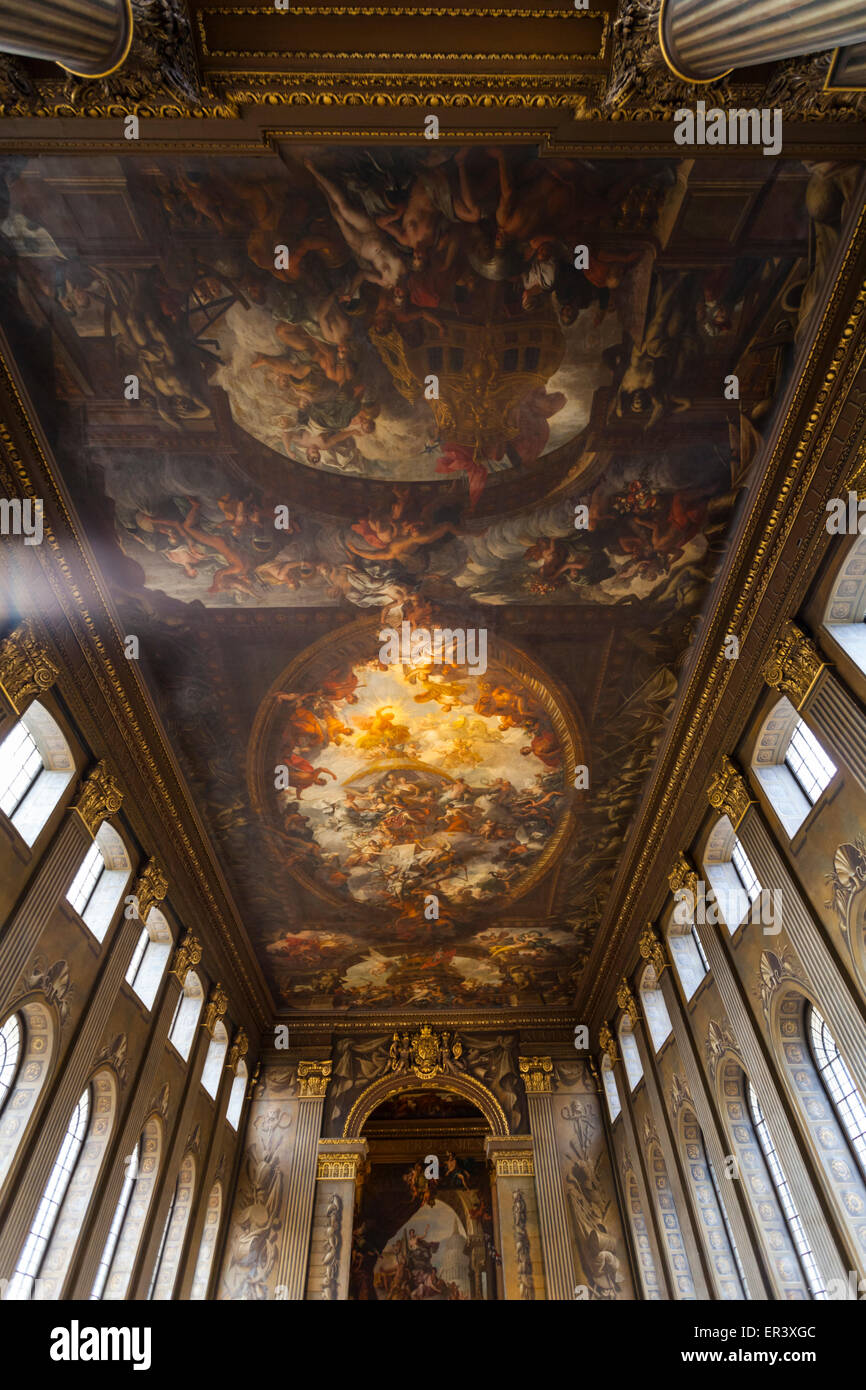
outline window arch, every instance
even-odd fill
[[[70,748],[58,724],[41,704],[33,702],[0,744],[0,811],[8,818],[29,847],[33,845],[75,774],[75,765]]]
[[[201,981],[195,971],[189,971],[186,976],[182,992],[179,998],[169,1031],[169,1040],[184,1059],[188,1059],[197,1024],[203,1004],[203,990]]]
[[[708,924],[713,924],[717,912],[719,920],[725,923],[731,936],[753,910],[760,914],[763,888],[753,867],[727,816],[722,816],[712,829],[705,848],[703,864],[705,876],[715,900],[715,911],[712,901],[708,902],[706,910]]]
[[[116,1084],[112,1073],[104,1068],[90,1082],[80,1097],[69,1119],[65,1134],[19,1257],[6,1295],[9,1300],[59,1298],[81,1232],[109,1142],[116,1109]]]
[[[643,971],[639,985],[639,994],[655,1051],[659,1051],[671,1035],[672,1027],[666,1004],[653,966],[650,962]]]
[[[709,972],[709,965],[694,922],[694,913],[686,914],[675,908],[671,912],[665,935],[673,965],[680,982],[686,1000],[691,999]]]
[[[199,1248],[190,1295],[190,1301],[202,1301],[206,1298],[217,1241],[222,1212],[222,1184],[218,1179],[213,1185],[209,1194],[203,1231]]]
[[[628,1015],[624,1015],[620,1024],[618,1035],[621,1053],[627,1076],[630,1090],[634,1091],[643,1076],[643,1070],[638,1047],[634,1036],[632,1023]]]
[[[172,937],[166,918],[158,908],[152,907],[143,926],[133,956],[126,974],[126,981],[148,1010],[152,1008],[158,992],[171,951]]]
[[[35,1113],[43,1087],[50,1073],[56,1036],[55,1022],[47,1005],[40,1000],[32,1000],[19,1008],[3,1025],[7,1041],[6,1061],[11,1059],[10,1042],[14,1046],[12,1029],[6,1027],[14,1020],[17,1037],[18,1054],[11,1069],[7,1067],[5,1078],[9,1086],[4,1096],[0,1096],[0,1186],[5,1181],[28,1126]]]
[[[802,1272],[812,1298],[825,1300],[826,1296],[822,1279],[771,1135],[758,1098],[751,1081],[747,1085],[748,1105],[753,1127],[761,1146],[768,1170],[774,1186]]]
[[[702,1236],[721,1296],[724,1300],[740,1300],[749,1298],[747,1282],[731,1228],[718,1179],[706,1152],[704,1139],[696,1114],[687,1106],[681,1110],[679,1118],[680,1138],[686,1158],[686,1169],[700,1220],[697,1224]]]
[[[170,1300],[173,1294],[181,1259],[183,1242],[193,1201],[196,1168],[194,1156],[189,1152],[183,1157],[168,1212],[148,1291],[148,1299],[156,1301]]]
[[[806,1017],[813,1060],[826,1094],[847,1137],[858,1163],[862,1176],[866,1179],[866,1106],[823,1016],[813,1004],[807,1004]]]
[[[752,759],[753,772],[789,837],[794,835],[837,772],[836,767],[808,725],[798,714],[789,700],[784,696],[776,702],[760,729]]]
[[[107,1265],[107,1271],[101,1281],[101,1289],[98,1293],[96,1283],[90,1297],[113,1301],[126,1298],[142,1234],[155,1190],[162,1157],[163,1127],[159,1116],[151,1115],[144,1125],[137,1150],[139,1157],[136,1174],[132,1178],[126,1208],[120,1215],[114,1240],[113,1254],[102,1253]],[[131,1176],[128,1169],[124,1180],[129,1181]]]
[[[229,1097],[226,1114],[226,1119],[233,1129],[237,1130],[241,1117],[246,1090],[248,1075],[246,1064],[241,1060],[238,1064]]]
[[[861,672],[866,673],[866,536],[858,534],[846,549],[839,566],[823,616],[823,626],[826,631]]]
[[[12,1090],[17,1073],[21,1050],[21,1027],[16,1015],[10,1015],[0,1029],[0,1113],[9,1094]]]
[[[228,1034],[223,1022],[219,1019],[215,1026],[207,1052],[201,1078],[201,1083],[207,1093],[212,1099],[216,1098],[220,1083],[225,1055],[228,1047]]]
[[[606,1052],[601,1059],[601,1075],[611,1122],[615,1121],[621,1112],[621,1105],[613,1071],[613,1065],[609,1056]]]
[[[82,860],[66,895],[68,904],[100,942],[104,939],[129,880],[131,872],[130,859],[123,841],[117,831],[108,822],[103,822]]]

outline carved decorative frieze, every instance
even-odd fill
[[[519,1069],[527,1093],[552,1093],[552,1080],[553,1066],[552,1059],[548,1056],[519,1057]]]
[[[22,714],[32,699],[38,696],[53,685],[60,673],[45,648],[36,637],[32,622],[27,620],[0,642],[0,687],[17,714]]]
[[[710,806],[722,814],[727,816],[735,831],[741,822],[748,808],[753,802],[744,779],[729,757],[722,753],[717,763],[707,790],[707,796]]]
[[[123,794],[108,766],[105,759],[99,761],[85,780],[78,798],[72,807],[80,816],[91,835],[95,836],[102,821],[119,810],[123,800]]]
[[[763,677],[767,684],[787,695],[798,710],[801,706],[825,665],[813,642],[802,633],[793,622],[788,622],[774,644],[772,656],[763,668]]]
[[[534,1158],[531,1152],[520,1154],[507,1154],[497,1155],[494,1162],[496,1175],[500,1177],[530,1177],[535,1175]]]
[[[317,1160],[317,1180],[354,1180],[365,1161],[363,1154],[359,1152],[336,1151],[329,1153],[319,1153]]]
[[[176,976],[181,985],[183,985],[190,970],[200,962],[202,957],[202,946],[198,939],[193,933],[188,931],[176,949],[172,962],[170,973]]]
[[[332,1062],[329,1058],[321,1061],[299,1061],[297,1071],[301,1099],[324,1098],[332,1069]]]

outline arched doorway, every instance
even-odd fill
[[[498,1131],[502,1123],[489,1104],[490,1094],[469,1096],[449,1078],[434,1086],[407,1077],[404,1085],[360,1098],[347,1120],[346,1138],[350,1129],[368,1142],[368,1163],[358,1185],[354,1226],[350,1299],[366,1301],[484,1301],[499,1297],[498,1260],[494,1237],[493,1198],[484,1144],[494,1121]]]

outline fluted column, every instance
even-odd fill
[[[37,944],[49,917],[65,894],[102,821],[119,810],[123,795],[103,759],[85,780],[81,791],[45,855],[26,897],[0,939],[0,1008],[4,1008],[18,991],[18,981]]]
[[[110,1167],[98,1211],[94,1214],[79,1245],[80,1254],[73,1272],[67,1297],[87,1300],[91,1291],[124,1180],[124,1160],[137,1144],[145,1122],[156,1106],[155,1085],[167,1043],[168,1032],[187,972],[201,961],[202,949],[197,939],[188,932],[176,950],[154,1011],[147,1046],[119,1132],[106,1160]]]
[[[665,948],[649,925],[642,934],[639,944],[641,955],[652,962],[670,1019],[675,1043],[683,1068],[696,1116],[700,1125],[707,1155],[720,1179],[726,1174],[728,1152],[713,1097],[706,1083],[706,1075],[700,1061],[695,1037],[683,1010]],[[729,1182],[723,1196],[726,1212],[746,1276],[749,1298],[759,1300],[773,1296],[766,1272],[757,1255],[759,1247],[749,1220],[748,1211],[739,1182]]]
[[[559,1164],[552,1108],[552,1060],[548,1057],[519,1057],[519,1066],[526,1090],[534,1154],[536,1185],[547,1294],[549,1300],[573,1299],[576,1280],[572,1256],[569,1224]]]
[[[740,1049],[748,1077],[754,1087],[813,1253],[824,1280],[846,1277],[842,1257],[829,1227],[815,1198],[815,1183],[797,1141],[795,1121],[785,1098],[778,1086],[766,1052],[766,1045],[756,1030],[742,985],[734,972],[718,928],[704,924],[695,927],[711,970],[734,1036]]]
[[[4,0],[0,10],[0,50],[21,56],[56,62],[74,73],[87,77],[103,77],[120,66],[128,52],[132,36],[132,17],[129,0]]]
[[[288,1300],[303,1300],[305,1292],[316,1182],[318,1148],[325,1096],[332,1065],[330,1060],[317,1061],[299,1061],[298,1078],[300,1089],[296,1138],[291,1171],[289,1177],[286,1209],[275,1285],[283,1289],[282,1297]]]
[[[659,29],[662,52],[669,69],[687,81],[708,82],[735,68],[756,65],[860,42],[866,38],[866,11],[861,0],[662,0]]]

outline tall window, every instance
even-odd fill
[[[245,1063],[240,1061],[232,1085],[227,1106],[226,1117],[228,1122],[236,1131],[240,1120],[245,1096],[248,1074]]]
[[[188,1059],[191,1046],[203,1002],[203,993],[201,983],[197,975],[191,970],[186,977],[181,995],[177,1004],[169,1032],[169,1040],[185,1060]]]
[[[620,1048],[628,1079],[630,1090],[634,1090],[643,1076],[643,1071],[638,1046],[634,1037],[630,1018],[624,1017],[619,1032]]]
[[[827,1297],[818,1267],[810,1246],[756,1093],[750,1080],[747,1093],[752,1122],[760,1144],[801,1266],[802,1272],[813,1298],[823,1300]]]
[[[809,1006],[807,1013],[808,1030],[815,1064],[830,1101],[854,1152],[862,1174],[866,1180],[866,1106],[828,1028],[825,1020],[814,1006]]]
[[[810,803],[814,805],[837,771],[835,764],[829,758],[811,730],[801,718],[797,720],[784,759],[786,766],[790,769]]]
[[[605,1053],[601,1065],[601,1073],[611,1122],[615,1121],[621,1112],[621,1105],[611,1062],[609,1055]]]
[[[179,1179],[177,1179],[169,1206],[147,1294],[148,1301],[153,1300],[155,1289],[160,1272],[168,1234],[177,1203]]]
[[[210,1097],[215,1098],[218,1091],[222,1073],[223,1062],[228,1046],[228,1035],[224,1024],[220,1020],[215,1026],[206,1057],[200,1082]]]
[[[0,809],[7,817],[12,818],[38,777],[44,766],[43,760],[32,735],[23,722],[19,721],[0,745]]]
[[[706,1164],[714,1190],[718,1207],[737,1269],[745,1298],[751,1298],[746,1277],[726,1208],[719,1180],[711,1160],[705,1150]]]
[[[692,925],[690,931],[690,935],[698,958],[701,964],[704,976],[709,972],[710,968],[709,963],[700,940],[696,927]]]
[[[756,873],[739,839],[735,835],[731,851],[731,860],[739,880],[751,904],[760,896],[762,889]]]
[[[78,915],[83,916],[94,893],[101,875],[106,867],[99,844],[94,840],[90,846],[67,893],[67,899]]]
[[[21,1043],[21,1031],[17,1016],[11,1015],[0,1030],[0,1113],[13,1084],[17,1072]]]
[[[70,1118],[62,1144],[20,1256],[6,1296],[10,1301],[30,1298],[50,1240],[59,1216],[65,1195],[79,1159],[88,1127],[91,1107],[90,1086],[80,1098]]]
[[[672,1027],[666,1004],[653,967],[648,964],[641,978],[639,993],[655,1051],[658,1052],[671,1034]]]
[[[125,1173],[122,1188],[96,1274],[93,1287],[90,1294],[90,1300],[100,1300],[102,1296],[117,1244],[124,1222],[139,1172],[141,1139],[125,1161]]]
[[[162,913],[153,906],[148,914],[147,923],[142,929],[126,975],[126,981],[148,1009],[152,1008],[158,992],[171,951],[172,939],[168,924]]]
[[[150,940],[147,927],[143,927],[125,977],[128,984],[134,989],[141,965]]]

